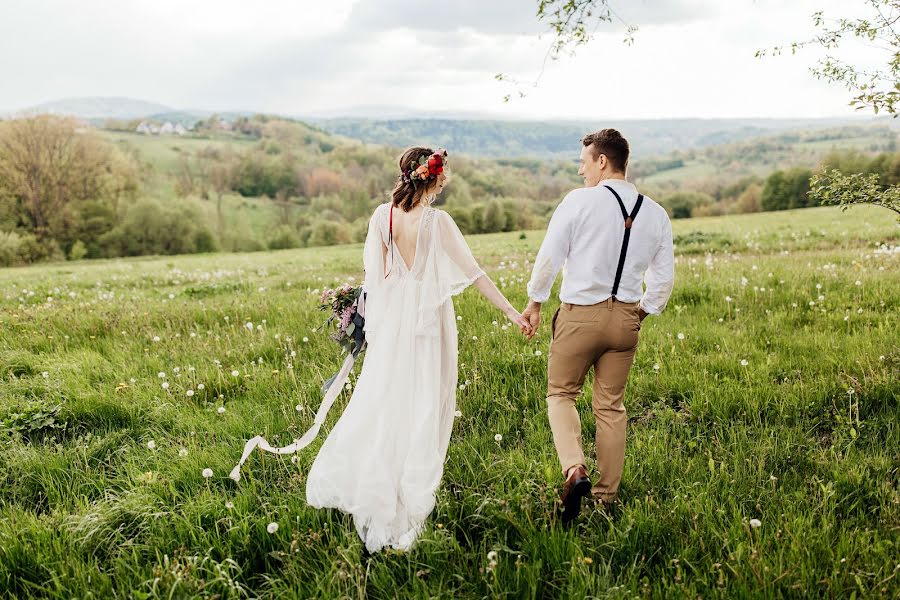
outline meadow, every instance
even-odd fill
[[[666,312],[645,322],[626,397],[629,427],[621,510],[612,517],[591,507],[571,530],[559,525],[556,502],[562,481],[545,412],[546,363],[555,292],[539,335],[528,343],[472,288],[455,299],[460,335],[459,411],[435,510],[413,552],[381,552],[367,562],[349,517],[305,506],[305,473],[350,394],[344,392],[315,443],[294,458],[254,454],[238,484],[228,478],[246,439],[259,433],[280,445],[306,431],[318,406],[320,385],[341,363],[340,349],[318,327],[326,316],[317,309],[320,289],[362,277],[360,245],[265,252],[79,261],[0,270],[0,598],[585,598],[899,597],[900,584],[900,227],[888,210],[859,206],[845,213],[833,208],[676,221],[677,282]],[[470,236],[474,254],[515,305],[524,306],[526,280],[542,231]],[[589,384],[580,403],[587,455],[593,455]]]

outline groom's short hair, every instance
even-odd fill
[[[624,173],[626,172],[630,151],[629,144],[619,131],[611,128],[606,128],[584,136],[582,142],[585,147],[590,147],[593,156],[595,161],[602,154],[606,155],[612,166],[618,171]]]

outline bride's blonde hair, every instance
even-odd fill
[[[392,194],[392,203],[407,213],[424,200],[434,197],[434,192],[438,185],[437,179],[416,183],[404,176],[411,164],[418,164],[422,157],[428,158],[434,154],[434,150],[423,147],[411,147],[402,154],[398,162],[400,173]]]

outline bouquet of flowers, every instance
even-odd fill
[[[355,358],[362,350],[365,343],[364,328],[364,318],[358,311],[359,303],[362,296],[362,287],[353,287],[345,283],[337,289],[325,289],[320,298],[320,310],[332,312],[322,327],[323,328],[335,325],[336,331],[330,336]]]

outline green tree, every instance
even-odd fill
[[[506,214],[502,205],[499,200],[493,199],[488,204],[484,211],[482,228],[482,232],[489,233],[499,232],[505,230],[507,223]]]

